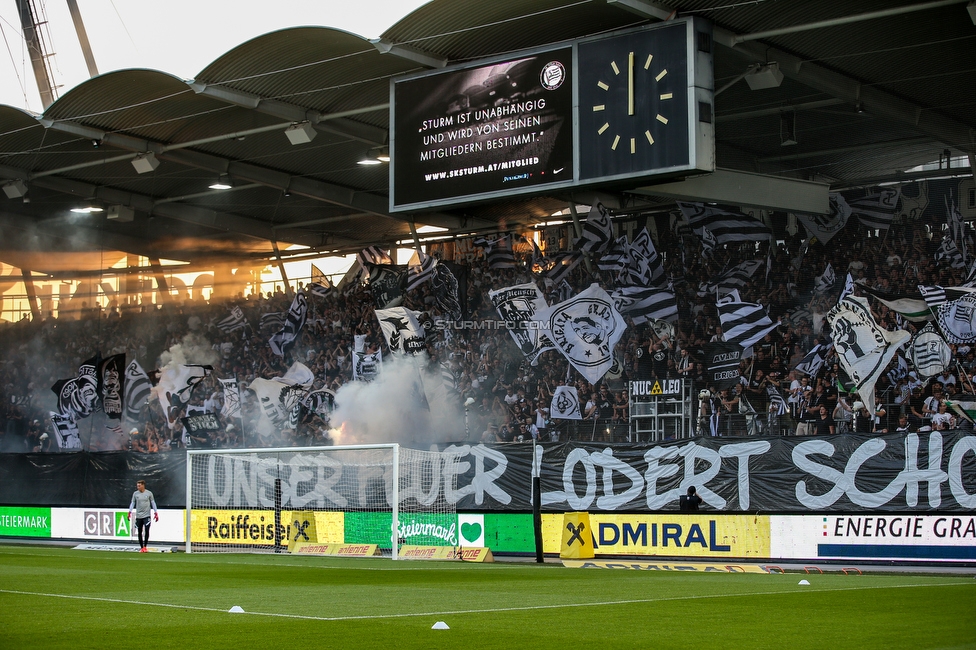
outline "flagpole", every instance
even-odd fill
[[[234,376],[238,397],[238,409],[241,428],[241,444],[242,448],[246,448],[246,432],[243,414],[243,404],[239,381],[235,372]]]

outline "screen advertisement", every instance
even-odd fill
[[[459,199],[475,195],[502,196],[539,190],[541,186],[568,185],[574,181],[572,47],[565,47],[486,65],[397,81],[393,84],[393,131],[391,151],[391,210],[458,203]]]

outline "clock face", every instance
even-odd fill
[[[687,95],[688,94],[686,36],[683,26],[661,28],[580,44],[579,49],[579,125],[581,178],[622,177],[647,174],[689,164]]]

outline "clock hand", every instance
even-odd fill
[[[634,52],[630,52],[628,58],[628,115],[632,117],[635,113],[634,106],[634,62],[635,56]]]

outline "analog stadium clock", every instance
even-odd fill
[[[695,93],[689,87],[689,60],[694,58],[688,46],[690,39],[687,23],[641,30],[580,43],[578,51],[579,89],[578,117],[580,150],[580,179],[639,176],[688,165],[690,157],[689,100]]]

